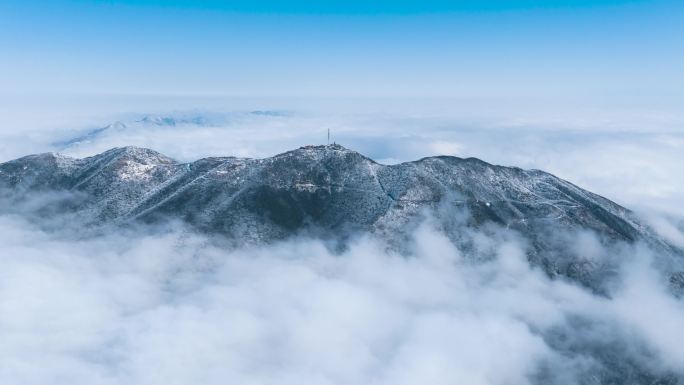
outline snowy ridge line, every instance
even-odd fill
[[[132,222],[155,223],[176,219],[199,231],[223,236],[235,243],[268,243],[303,234],[344,242],[357,234],[369,234],[383,239],[398,249],[408,248],[403,243],[416,222],[429,214],[454,243],[467,249],[462,236],[467,229],[493,225],[509,229],[527,240],[531,246],[529,260],[539,265],[551,276],[566,275],[600,292],[603,278],[611,273],[611,266],[587,263],[587,257],[561,246],[557,239],[561,234],[586,231],[596,234],[601,242],[630,244],[643,242],[655,248],[662,259],[661,264],[670,267],[673,275],[684,271],[684,252],[670,244],[644,224],[629,210],[609,200],[542,171],[492,165],[478,159],[440,156],[392,165],[382,165],[355,151],[334,144],[326,146],[307,146],[263,159],[210,157],[189,163],[179,163],[152,150],[132,147],[117,148],[85,159],[61,158],[46,154],[35,155],[0,164],[0,188],[17,193],[14,199],[21,199],[21,194],[44,191],[71,191],[85,198],[71,205],[51,206],[50,210],[72,214],[87,226],[124,225]]]

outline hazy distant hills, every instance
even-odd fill
[[[32,155],[0,164],[0,184],[14,202],[33,195],[58,191],[71,193],[72,200],[45,200],[51,214],[66,213],[87,225],[124,224],[133,221],[156,223],[177,218],[203,232],[221,234],[237,245],[267,243],[297,235],[308,235],[328,240],[338,247],[359,234],[372,234],[386,240],[389,247],[405,249],[410,233],[428,216],[464,251],[475,250],[478,258],[486,258],[487,250],[480,250],[470,231],[477,229],[510,229],[531,244],[528,259],[552,276],[565,275],[597,290],[614,269],[614,261],[590,258],[568,245],[568,238],[582,232],[595,233],[604,245],[643,242],[662,254],[661,263],[672,275],[674,284],[683,266],[680,251],[655,235],[627,209],[545,172],[492,165],[477,159],[440,156],[394,165],[383,165],[339,145],[304,147],[265,159],[225,157],[206,158],[190,163],[180,163],[152,150],[134,147],[116,148],[92,157],[77,159],[51,153]]]
[[[191,129],[206,127],[219,127],[250,118],[274,118],[290,116],[291,112],[276,110],[256,110],[247,112],[223,113],[179,113],[171,115],[142,115],[137,118],[123,121],[116,121],[107,125],[82,131],[52,143],[55,148],[61,150],[72,148],[92,143],[112,135],[123,134],[137,134],[153,130],[186,128]]]

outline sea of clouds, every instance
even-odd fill
[[[568,280],[550,278],[527,262],[525,241],[504,229],[469,234],[495,258],[479,259],[463,254],[427,219],[414,234],[409,256],[392,253],[379,240],[363,235],[340,254],[316,239],[294,239],[271,245],[228,249],[214,239],[173,223],[164,228],[116,229],[94,236],[58,224],[61,219],[30,216],[30,206],[0,210],[0,383],[15,384],[455,384],[502,384],[651,383],[653,374],[671,383],[684,382],[684,347],[680,325],[684,325],[684,302],[670,293],[661,272],[652,267],[653,253],[641,244],[607,249],[589,234],[569,238],[568,245],[593,256],[609,256],[623,261],[608,295],[598,295]],[[684,132],[671,125],[647,128],[610,124],[537,122],[445,116],[423,113],[328,113],[307,111],[242,109],[233,111],[183,110],[149,115],[199,121],[164,125],[141,123],[147,112],[72,119],[39,126],[0,130],[2,160],[41,151],[60,151],[73,156],[89,156],[115,146],[134,145],[152,148],[182,161],[217,155],[265,157],[306,144],[325,144],[327,129],[332,128],[333,140],[382,162],[393,163],[439,154],[479,157],[492,163],[543,169],[636,210],[673,244],[684,246],[684,177]],[[92,132],[117,120],[126,124],[123,128]]]
[[[525,258],[526,243],[502,229],[494,233],[474,233],[479,247],[494,252],[494,257],[475,262],[471,255],[465,255],[427,221],[415,232],[410,256],[393,254],[380,241],[363,236],[342,253],[333,253],[319,240],[295,239],[267,246],[231,249],[177,225],[164,229],[116,230],[94,237],[81,237],[69,231],[46,231],[19,215],[0,215],[0,260],[0,382],[30,384],[231,384],[409,384],[426,383],[510,384],[643,383],[654,375],[673,381],[684,379],[684,348],[679,338],[684,320],[684,303],[670,294],[660,272],[651,267],[651,252],[639,247],[603,251],[621,254],[619,277],[607,296],[598,295],[568,280],[548,278],[541,269],[531,267]],[[599,243],[585,238],[581,241],[596,248]]]

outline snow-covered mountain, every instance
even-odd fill
[[[329,240],[339,247],[344,247],[345,241],[360,234],[373,234],[387,241],[389,247],[404,249],[409,233],[428,216],[464,251],[478,247],[468,232],[474,229],[507,228],[530,243],[529,260],[552,276],[566,276],[598,291],[615,269],[614,261],[591,258],[568,247],[568,237],[583,232],[595,233],[605,245],[645,243],[659,252],[661,265],[669,271],[675,287],[684,270],[682,252],[661,239],[628,210],[606,199],[542,171],[492,165],[477,159],[440,156],[394,165],[383,165],[339,145],[304,147],[265,159],[225,157],[206,158],[190,163],[180,163],[152,150],[134,147],[116,148],[92,157],[77,159],[53,153],[26,156],[0,165],[0,184],[15,200],[38,192],[67,191],[79,198],[73,203],[52,203],[52,212],[67,212],[87,225],[122,224],[140,221],[150,223],[179,219],[204,232],[224,235],[235,244],[264,243],[304,234]]]

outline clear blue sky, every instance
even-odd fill
[[[346,97],[374,96],[385,97],[528,98],[624,99],[636,103],[678,103],[684,94],[684,1],[569,0],[427,1],[272,1],[50,0],[3,0],[0,4],[0,93],[192,95]]]

